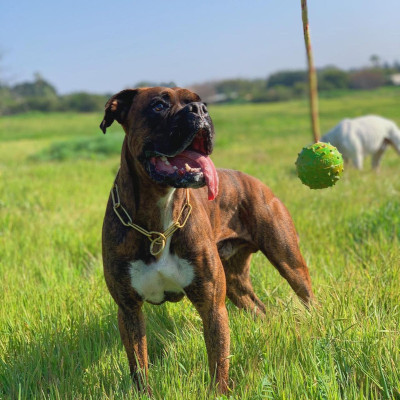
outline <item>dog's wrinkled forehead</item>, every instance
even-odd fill
[[[134,103],[140,104],[141,108],[145,107],[153,103],[158,100],[163,101],[167,103],[172,106],[183,106],[189,103],[201,101],[200,97],[195,93],[187,89],[177,88],[173,88],[155,87],[153,88],[145,88],[140,90],[136,98]]]
[[[129,121],[137,121],[137,117],[152,105],[157,107],[157,102],[160,102],[159,107],[168,106],[170,112],[176,112],[187,104],[193,102],[197,102],[201,101],[200,96],[189,90],[180,88],[152,87],[150,88],[126,89],[112,96],[105,105],[105,112],[103,120],[100,127],[105,134],[107,129],[116,119],[125,129],[129,126]]]

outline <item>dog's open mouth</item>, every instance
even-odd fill
[[[153,179],[161,183],[165,183],[175,187],[184,187],[199,188],[206,185],[208,189],[208,200],[214,200],[218,193],[218,177],[216,169],[211,159],[207,154],[211,152],[209,143],[205,138],[202,132],[198,132],[190,145],[180,153],[171,157],[163,155],[153,154],[148,160],[147,166],[150,174]]]

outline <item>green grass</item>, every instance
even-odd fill
[[[251,265],[255,290],[266,305],[268,317],[263,321],[239,311],[228,301],[231,333],[231,399],[400,399],[400,158],[390,149],[384,157],[379,175],[367,170],[360,172],[347,167],[343,177],[334,188],[314,192],[302,185],[295,174],[294,162],[300,149],[311,140],[308,107],[304,100],[286,103],[211,107],[218,137],[213,158],[215,165],[243,170],[263,180],[285,202],[293,217],[299,234],[302,251],[309,265],[318,307],[308,312],[301,307],[290,288],[263,256],[256,254]],[[127,360],[119,336],[116,321],[116,307],[109,295],[102,276],[101,255],[101,227],[106,201],[119,161],[114,146],[122,141],[122,131],[115,123],[105,137],[98,128],[102,114],[27,114],[0,119],[0,399],[107,399],[144,398],[131,389]],[[205,399],[216,397],[208,391],[209,379],[200,318],[188,300],[179,303],[145,307],[150,363],[149,379],[156,399]],[[326,131],[344,117],[373,113],[393,119],[400,125],[400,89],[387,91],[363,92],[320,101],[322,130]]]

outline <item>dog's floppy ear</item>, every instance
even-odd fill
[[[127,115],[131,106],[133,99],[138,93],[138,89],[126,89],[112,96],[107,102],[105,106],[105,112],[104,117],[100,125],[100,127],[104,134],[106,133],[106,129],[116,120],[121,124],[124,122]]]

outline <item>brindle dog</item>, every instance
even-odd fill
[[[115,95],[107,102],[101,128],[104,132],[117,119],[126,133],[122,148],[121,164],[107,207],[103,227],[103,250],[104,272],[108,288],[118,307],[118,322],[120,334],[127,353],[131,374],[137,386],[150,392],[147,382],[148,364],[145,325],[142,309],[143,301],[158,304],[168,301],[179,301],[185,294],[200,314],[203,324],[211,377],[215,380],[221,393],[227,392],[230,342],[228,318],[225,302],[226,296],[238,307],[263,315],[267,310],[253,290],[249,273],[251,255],[259,249],[277,269],[304,303],[308,304],[313,297],[308,269],[299,249],[296,231],[288,211],[271,190],[258,180],[241,172],[224,169],[216,170],[209,156],[213,150],[214,128],[205,103],[194,93],[186,89],[157,87],[125,90]],[[164,232],[176,222],[179,226],[173,234],[163,239],[159,233],[151,233],[146,237],[146,232]],[[129,225],[130,218],[135,226]]]

